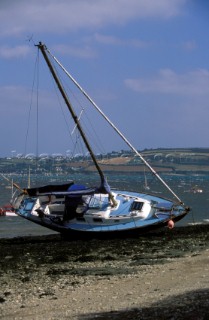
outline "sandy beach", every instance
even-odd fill
[[[35,237],[26,237],[0,240],[1,269],[0,274],[1,279],[0,298],[0,319],[7,319],[118,319],[188,319],[192,320],[209,319],[209,225],[204,226],[182,227],[142,236],[136,238],[104,240],[93,239],[86,241],[81,240],[73,241],[63,241],[59,235],[54,235]]]

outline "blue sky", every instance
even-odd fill
[[[99,106],[127,137],[137,149],[165,147],[209,147],[209,42],[208,38],[209,24],[209,1],[197,0],[81,0],[38,0],[34,1],[20,0],[1,0],[0,5],[0,111],[1,121],[0,132],[1,140],[0,157],[10,156],[13,150],[17,153],[33,152],[31,143],[26,151],[25,144],[27,128],[27,119],[31,101],[31,92],[36,54],[36,49],[33,44],[42,41],[91,96]],[[64,153],[71,147],[68,140],[58,128],[57,116],[46,107],[42,117],[45,121],[39,140],[39,153]],[[102,124],[97,129],[105,138],[105,151],[128,149],[114,139],[110,133],[104,134]],[[50,89],[44,84],[42,94],[46,96]]]

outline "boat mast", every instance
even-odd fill
[[[175,193],[166,183],[150,165],[145,159],[134,147],[126,138],[120,131],[104,113],[92,99],[80,85],[72,76],[62,65],[56,58],[56,57],[52,55],[50,51],[46,48],[47,51],[50,55],[58,64],[72,81],[77,87],[84,95],[97,110],[111,126],[121,137],[125,142],[135,153],[135,154],[139,156],[139,157],[146,166],[156,177],[173,195],[181,204],[183,203],[182,201]]]
[[[73,108],[65,91],[49,59],[47,53],[46,55],[46,51],[48,52],[47,48],[43,43],[39,42],[38,47],[40,49],[43,56],[48,66],[57,85],[66,104],[78,129],[85,144],[87,149],[88,150],[95,165],[100,176],[102,185],[106,182],[106,180],[104,176],[104,174],[99,165],[88,141],[80,123],[79,119],[75,113]],[[116,203],[112,194],[111,191],[107,191],[114,206]]]

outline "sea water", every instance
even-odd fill
[[[207,219],[209,222],[209,210],[208,206],[209,202],[209,174],[188,174],[179,175],[173,174],[162,174],[161,176],[164,180],[183,202],[184,204],[192,209],[190,213],[183,219],[176,224],[176,226],[184,226],[196,223],[207,223]],[[173,197],[161,183],[151,174],[147,174],[147,180],[150,190],[146,191],[143,189],[144,183],[144,175],[135,173],[108,173],[107,178],[108,182],[112,189],[124,190],[153,193],[173,200]],[[54,232],[46,228],[37,225],[20,217],[10,217],[0,216],[0,238],[7,238],[32,235],[42,235],[53,234]],[[84,184],[87,186],[98,186],[99,182],[98,174],[94,173],[81,173],[77,172],[70,175],[36,175],[38,174],[31,175],[31,187],[42,186],[47,184],[66,183],[72,180],[76,183]],[[9,202],[11,198],[12,190],[10,183],[1,177],[0,180],[0,207]],[[9,180],[19,184],[22,188],[27,186],[27,177],[16,174],[18,175],[6,176]],[[203,192],[193,192],[194,186]]]

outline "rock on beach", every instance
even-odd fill
[[[209,225],[183,227],[175,228],[171,230],[165,229],[161,231],[133,238],[104,240],[98,239],[63,241],[59,235],[54,235],[31,237],[22,237],[10,239],[0,239],[0,277],[1,281],[0,292],[0,319],[7,319],[98,319],[170,319],[209,320]]]

